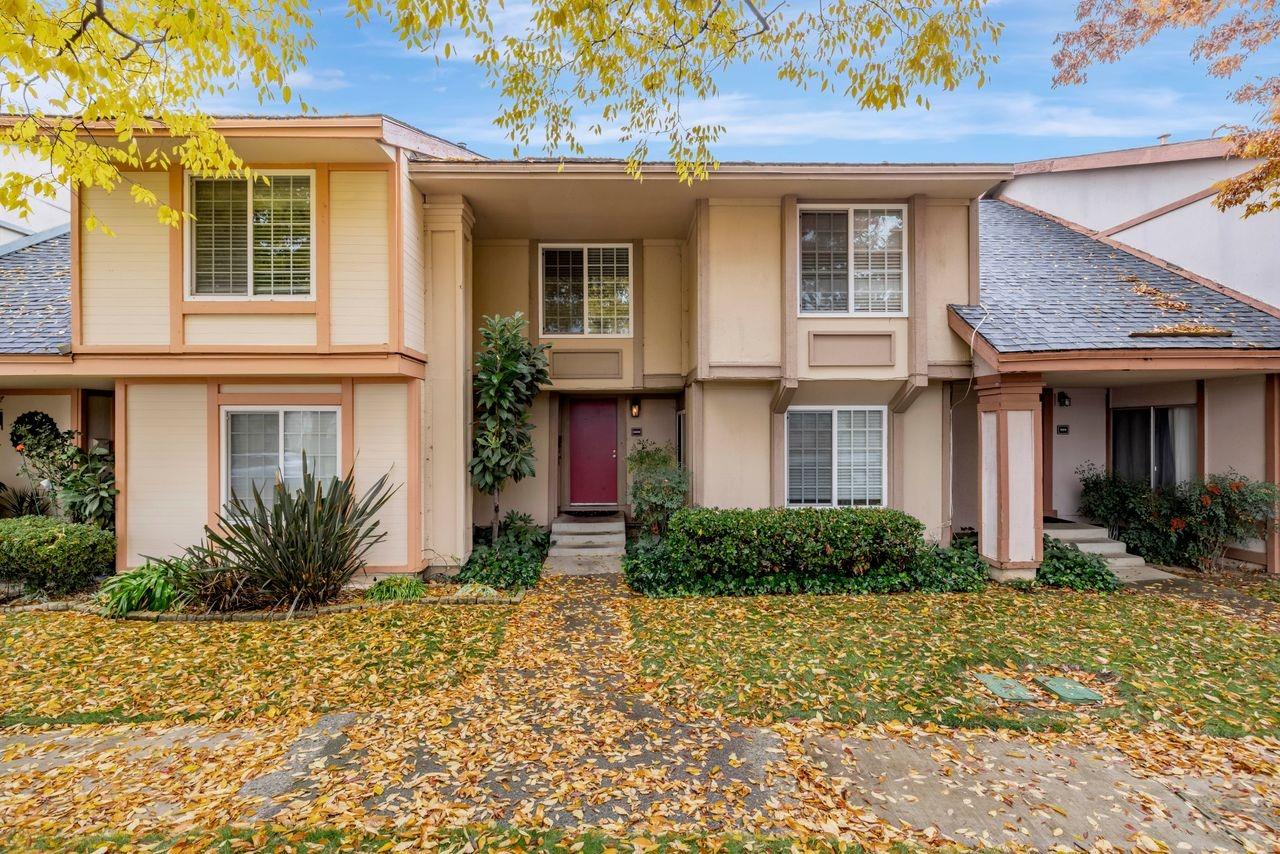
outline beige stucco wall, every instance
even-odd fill
[[[70,396],[65,394],[4,394],[0,400],[0,482],[11,487],[30,488],[31,484],[19,475],[21,461],[10,440],[10,430],[16,418],[29,411],[41,411],[52,417],[61,429],[70,429],[71,407]]]
[[[691,224],[689,233],[682,245],[681,261],[682,301],[681,372],[687,375],[696,367],[698,357],[697,344],[697,326],[699,306],[698,283],[699,256],[698,237],[698,221],[695,216]]]
[[[945,389],[942,384],[934,384],[925,389],[906,412],[890,416],[904,421],[900,433],[904,446],[900,455],[903,464],[902,495],[898,504],[903,510],[919,519],[924,525],[927,539],[938,541],[948,520],[944,518],[943,471],[946,437],[944,433],[944,405]],[[890,458],[894,458],[893,450],[890,446]]]
[[[931,200],[924,208],[924,263],[928,294],[926,300],[928,352],[929,362],[968,362],[969,346],[950,330],[947,314],[947,304],[969,304],[970,236],[969,205],[961,200]]]
[[[682,374],[682,347],[684,324],[682,301],[682,282],[683,256],[681,243],[676,241],[647,241],[643,242],[643,370],[645,374]]]
[[[1075,520],[1081,519],[1079,513],[1080,483],[1075,471],[1078,466],[1091,462],[1105,469],[1107,457],[1107,390],[1103,388],[1066,388],[1053,388],[1055,400],[1053,406],[1054,431],[1051,437],[1053,443],[1052,506],[1045,506],[1046,515],[1055,509],[1059,517]],[[1057,404],[1057,392],[1066,392],[1071,400],[1071,406],[1064,408]],[[1057,434],[1058,425],[1066,425],[1069,431],[1066,435]]]
[[[129,180],[111,193],[95,187],[85,189],[81,204],[82,218],[95,217],[113,230],[114,236],[98,231],[81,233],[81,318],[83,341],[89,345],[160,345],[169,343],[169,255],[170,227],[159,223],[153,209],[134,201],[128,188],[134,183],[168,202],[168,174],[156,172],[130,173]]]
[[[1224,473],[1231,468],[1252,479],[1261,479],[1265,474],[1265,379],[1261,376],[1206,381],[1205,393],[1206,413],[1206,463],[1209,473]]]
[[[424,196],[409,179],[406,172],[402,170],[400,191],[401,199],[402,258],[401,265],[404,342],[406,347],[421,352],[425,351],[426,305],[423,241],[424,237]]]
[[[707,302],[710,322],[707,329],[709,360],[712,365],[779,365],[781,360],[782,231],[781,199],[741,200],[712,200],[709,209],[709,290]]]
[[[408,562],[407,548],[409,490],[408,477],[409,444],[408,437],[408,387],[401,383],[356,383],[354,387],[354,438],[356,487],[362,493],[383,475],[390,473],[390,482],[399,488],[378,514],[380,529],[388,535],[368,553],[366,559],[370,567],[400,567]]]
[[[531,415],[535,456],[535,472],[534,476],[509,485],[500,496],[500,507],[503,515],[512,510],[533,515],[536,524],[546,525],[551,522],[549,511],[550,478],[554,477],[556,470],[555,452],[558,427],[550,421],[550,394],[545,392],[535,399]],[[474,506],[474,524],[481,526],[492,524],[492,497],[471,490]]]
[[[170,556],[201,540],[208,511],[208,480],[207,387],[204,382],[193,384],[129,384],[126,397],[126,494],[127,566],[144,564],[144,556]]]
[[[334,345],[381,344],[387,343],[389,328],[389,285],[388,180],[385,171],[332,171],[330,175],[330,266],[331,340]]]
[[[977,395],[966,383],[955,383],[951,385],[950,396],[952,435],[952,482],[951,495],[952,517],[951,521],[953,533],[964,529],[977,529],[979,519],[978,416],[976,407]]]
[[[480,346],[479,327],[483,317],[498,314],[510,315],[518,311],[530,318],[529,289],[530,242],[525,240],[476,241],[474,253],[475,264],[474,327],[471,331],[474,346]]]
[[[1119,386],[1111,389],[1111,408],[1158,406],[1195,405],[1196,401],[1196,384],[1194,380]]]
[[[771,502],[772,419],[770,407],[772,388],[767,384],[741,383],[707,384],[702,386],[703,428],[701,447],[702,466],[695,476],[701,478],[701,503],[707,506],[730,507],[768,507]]]

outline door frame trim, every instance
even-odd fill
[[[562,392],[558,396],[558,425],[559,445],[557,457],[557,474],[556,481],[559,486],[554,515],[573,510],[612,510],[627,513],[630,507],[625,500],[626,492],[626,397],[615,393],[595,393],[569,394]],[[589,399],[600,400],[613,400],[616,404],[616,432],[615,447],[617,454],[615,462],[617,485],[617,501],[609,504],[576,504],[571,501],[571,485],[570,481],[571,455],[570,420],[574,401]]]

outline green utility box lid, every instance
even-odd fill
[[[1104,699],[1101,695],[1075,680],[1065,677],[1046,677],[1042,676],[1034,678],[1036,682],[1062,700],[1072,703],[1095,703],[1100,702]]]
[[[981,673],[975,674],[975,678],[1000,699],[1021,702],[1035,701],[1038,697],[1024,685],[1015,680],[990,674]]]

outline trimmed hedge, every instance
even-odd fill
[[[115,535],[94,525],[72,523],[49,517],[26,516],[14,519],[0,520],[0,579],[22,583],[28,591],[57,595],[74,593],[87,587],[95,576],[112,572],[116,546]]]
[[[922,523],[904,512],[882,508],[796,508],[742,509],[686,508],[674,513],[664,539],[645,538],[631,546],[623,563],[628,583],[634,590],[649,595],[750,595],[780,593],[893,592],[920,588],[919,572],[925,549]]]

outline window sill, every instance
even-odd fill
[[[635,337],[633,333],[603,334],[605,333],[558,333],[542,332],[539,338],[543,340],[554,339],[568,339],[572,340],[591,339],[611,340],[630,339]]]
[[[798,319],[828,318],[843,319],[872,318],[877,319],[906,319],[910,317],[909,312],[871,312],[867,311],[857,312],[806,312],[802,311],[797,314]]]

